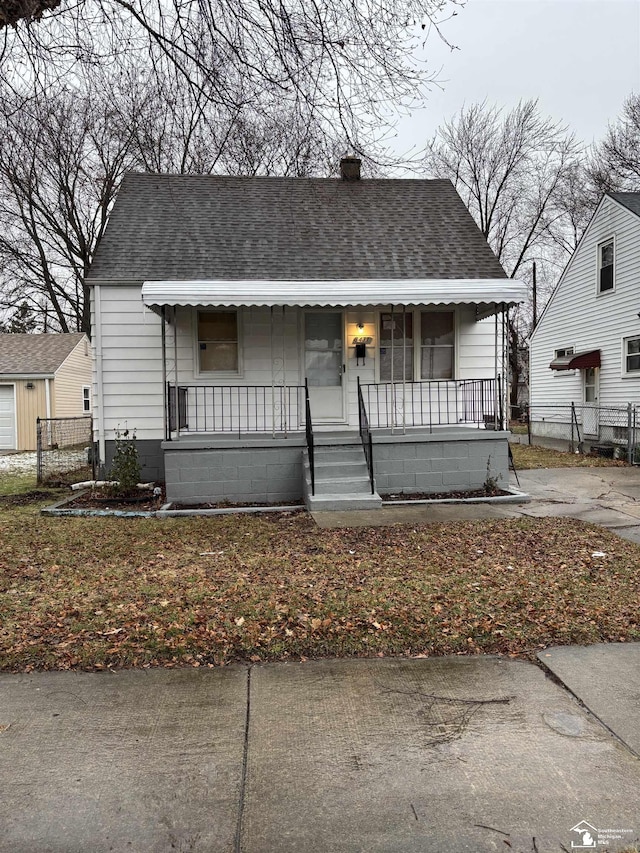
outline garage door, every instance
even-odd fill
[[[14,390],[13,385],[0,385],[0,449],[15,449],[16,445],[15,428],[15,413]]]

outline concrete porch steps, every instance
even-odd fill
[[[350,433],[320,433],[314,444],[315,494],[311,495],[311,478],[307,449],[303,455],[303,492],[306,506],[311,511],[355,510],[359,509],[368,510],[382,507],[382,500],[376,491],[372,494],[367,465],[359,434]]]

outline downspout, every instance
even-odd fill
[[[95,361],[94,365],[95,373],[97,398],[99,402],[97,416],[98,445],[99,465],[106,465],[106,457],[105,423],[104,410],[103,379],[102,338],[101,307],[101,285],[95,285],[93,289],[94,293],[94,304],[95,326],[93,338],[93,343],[95,354]]]
[[[46,418],[49,419],[52,417],[51,412],[51,407],[50,382],[50,378],[45,378],[45,404]]]

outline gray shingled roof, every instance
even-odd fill
[[[83,337],[84,333],[51,334],[8,334],[2,333],[0,337],[0,375],[16,374],[25,375],[53,374],[60,366]]]
[[[251,279],[282,280],[504,278],[504,272],[449,180],[366,180],[351,182],[334,179],[318,179],[165,175],[128,173],[123,180],[106,232],[97,250],[87,281],[100,280]]]
[[[637,215],[640,216],[640,192],[611,192],[609,195]]]

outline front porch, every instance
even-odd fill
[[[162,443],[168,501],[190,505],[215,502],[254,503],[284,503],[303,498],[312,509],[380,507],[382,494],[390,493],[432,493],[480,489],[489,477],[508,483],[507,433],[502,431],[502,396],[500,379],[358,384],[359,428],[319,424],[312,418],[308,386],[169,386],[167,392],[169,438]]]
[[[506,482],[508,449],[503,425],[506,352],[505,315],[518,292],[512,282],[485,280],[461,281],[419,280],[413,281],[285,282],[144,282],[143,302],[160,316],[164,405],[162,450],[168,500],[183,503],[281,503],[304,498],[309,507],[340,501],[368,507],[384,493],[469,491],[482,487],[488,477]]]

